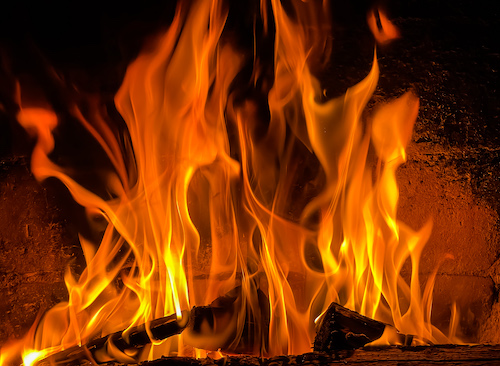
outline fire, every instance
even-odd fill
[[[388,43],[394,39],[400,37],[399,31],[395,25],[388,19],[384,11],[380,9],[372,9],[368,14],[367,18],[367,22],[377,42],[382,45]]]
[[[51,109],[27,106],[19,89],[19,123],[37,136],[38,142],[33,152],[32,171],[39,181],[54,176],[66,185],[76,201],[93,214],[102,215],[109,223],[98,247],[81,236],[87,267],[79,277],[69,271],[65,277],[70,299],[48,311],[22,343],[2,349],[1,365],[23,352],[25,364],[104,335],[126,329],[125,337],[134,326],[174,314],[183,322],[192,306],[203,306],[215,301],[230,303],[225,314],[215,317],[215,324],[201,323],[201,331],[190,327],[183,334],[163,340],[153,340],[153,345],[135,353],[121,351],[110,341],[105,351],[95,356],[99,362],[114,359],[125,362],[171,355],[205,356],[209,351],[270,355],[308,352],[314,336],[315,322],[333,301],[425,340],[442,343],[452,340],[431,325],[432,279],[422,293],[418,276],[419,257],[432,228],[430,223],[416,233],[396,219],[398,189],[394,171],[406,160],[405,150],[418,112],[418,98],[410,92],[377,108],[367,119],[362,114],[375,89],[379,75],[376,54],[369,75],[339,98],[325,101],[319,80],[313,75],[328,59],[330,36],[327,3],[294,1],[286,12],[280,1],[261,2],[262,34],[274,38],[274,70],[270,78],[256,48],[248,87],[268,100],[264,103],[239,91],[235,83],[250,57],[239,50],[225,32],[229,8],[221,1],[197,1],[189,6],[181,2],[168,31],[130,65],[114,103],[127,125],[128,137],[116,136],[102,115],[87,120],[75,105],[71,112],[95,138],[113,166],[106,179],[106,198],[81,185],[69,170],[53,163],[48,156],[55,146],[52,131],[57,128],[58,116]],[[401,267],[411,259],[412,271],[410,285],[400,275]],[[380,19],[386,33],[395,34],[381,14]]]

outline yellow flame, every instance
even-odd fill
[[[36,361],[42,359],[46,353],[47,352],[39,351],[26,351],[26,352],[23,356],[23,364],[26,366],[30,366],[34,365]]]
[[[394,172],[406,159],[405,149],[418,113],[418,99],[410,92],[379,107],[365,120],[364,110],[374,91],[380,74],[375,53],[369,75],[338,98],[325,101],[320,82],[313,74],[327,62],[331,43],[327,3],[292,1],[286,12],[280,1],[260,2],[265,36],[274,37],[274,70],[270,81],[263,82],[265,68],[254,46],[253,71],[249,85],[268,98],[266,104],[235,93],[235,82],[248,57],[223,35],[229,10],[219,1],[197,1],[190,6],[181,3],[167,32],[158,38],[154,47],[144,51],[129,67],[114,103],[127,125],[131,145],[123,145],[101,115],[84,116],[76,106],[69,106],[72,113],[97,141],[113,166],[106,183],[111,198],[104,198],[82,186],[70,172],[51,161],[47,155],[55,148],[52,132],[58,125],[58,116],[51,110],[25,106],[19,90],[19,122],[28,130],[34,130],[38,139],[32,158],[33,172],[40,181],[48,177],[60,178],[80,205],[105,217],[109,224],[98,246],[80,237],[87,267],[79,277],[68,270],[65,277],[70,299],[47,312],[34,332],[24,339],[24,364],[101,336],[123,330],[126,338],[133,326],[175,313],[180,321],[189,308],[212,303],[213,320],[200,319],[200,329],[189,328],[182,336],[157,341],[147,327],[153,345],[142,352],[122,351],[111,342],[94,356],[102,360],[141,360],[169,354],[203,357],[211,350],[214,354],[247,352],[266,355],[309,352],[316,325],[332,301],[395,326],[399,331],[438,343],[450,340],[430,323],[433,279],[432,275],[422,295],[418,269],[419,257],[432,228],[430,222],[417,233],[397,220],[398,188]],[[21,352],[16,348],[2,350],[0,364],[4,364]],[[409,284],[399,274],[406,260],[411,260],[412,274]],[[383,342],[398,343],[396,331]],[[263,108],[269,117],[263,119]]]

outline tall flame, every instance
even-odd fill
[[[327,3],[293,1],[286,11],[280,1],[260,2],[264,37],[274,37],[274,69],[270,83],[266,83],[266,67],[255,49],[250,85],[268,102],[236,93],[236,82],[249,58],[224,33],[229,10],[224,2],[199,0],[190,5],[180,3],[168,31],[130,65],[114,101],[128,128],[130,147],[112,132],[101,115],[87,120],[76,106],[71,111],[105,151],[115,170],[106,177],[108,197],[102,197],[77,182],[70,172],[51,161],[48,156],[54,147],[53,129],[57,128],[58,117],[53,111],[26,106],[19,91],[19,122],[39,138],[32,157],[32,171],[39,181],[52,176],[61,180],[81,206],[106,218],[108,225],[98,248],[81,236],[87,267],[81,275],[65,274],[70,299],[48,311],[23,342],[2,349],[0,365],[23,351],[26,366],[45,356],[98,337],[175,313],[180,320],[191,307],[232,298],[229,312],[201,333],[189,329],[183,335],[154,342],[153,346],[137,354],[121,353],[110,344],[98,361],[114,358],[124,362],[170,354],[204,355],[211,350],[269,355],[308,352],[314,335],[314,322],[333,300],[368,316],[394,325],[399,330],[437,343],[451,340],[431,325],[432,281],[421,291],[418,268],[419,257],[432,228],[429,223],[417,233],[396,220],[398,190],[394,171],[406,160],[405,149],[418,113],[418,99],[410,92],[380,107],[366,120],[362,114],[375,89],[379,75],[376,54],[369,75],[339,98],[324,101],[321,85],[312,73],[327,61],[330,44]],[[409,285],[399,274],[406,260],[411,259],[412,275]]]

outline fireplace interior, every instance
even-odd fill
[[[487,1],[387,1],[381,4],[402,35],[389,44],[376,47],[381,77],[367,110],[412,88],[420,100],[418,116],[407,152],[407,161],[396,171],[400,191],[397,217],[416,231],[432,219],[432,231],[421,257],[420,278],[423,284],[436,271],[432,317],[432,323],[441,329],[448,329],[454,305],[458,311],[458,336],[465,343],[500,344],[500,234],[499,229],[500,197],[499,49],[498,41],[500,6]],[[97,241],[102,237],[107,222],[76,204],[67,189],[55,178],[39,183],[30,171],[30,158],[36,140],[17,123],[16,82],[29,86],[26,98],[41,105],[49,105],[59,114],[68,116],[68,100],[80,98],[83,108],[92,109],[92,96],[99,95],[109,117],[115,122],[114,131],[123,131],[124,124],[114,105],[113,99],[123,79],[127,66],[159,31],[168,28],[175,12],[175,4],[113,7],[102,3],[100,8],[81,7],[78,11],[40,4],[27,7],[13,4],[2,11],[0,48],[0,268],[0,345],[24,336],[42,312],[69,298],[63,276],[68,267],[75,273],[81,273],[86,266],[78,235]],[[366,1],[343,2],[335,0],[331,3],[333,43],[331,59],[319,77],[326,90],[326,98],[338,97],[370,72],[374,41],[366,22],[366,14],[376,4]],[[100,177],[94,170],[103,160],[91,136],[85,136],[77,122],[69,118],[56,133],[67,137],[55,153],[59,163],[77,169],[83,181],[98,191]],[[250,2],[248,6],[230,5],[235,9],[227,24],[236,33],[246,26],[248,8],[259,2]],[[409,280],[412,268],[407,262],[400,273]],[[248,47],[248,39],[241,37],[242,48]]]

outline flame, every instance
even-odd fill
[[[374,8],[368,13],[367,18],[367,22],[371,31],[375,38],[378,44],[383,45],[388,43],[395,39],[400,37],[400,33],[398,29],[388,18],[385,13],[382,9]]]
[[[399,330],[436,343],[452,340],[430,324],[433,278],[422,295],[418,269],[420,255],[431,231],[431,222],[416,232],[397,220],[398,188],[394,172],[406,159],[405,148],[410,139],[420,102],[411,91],[377,108],[367,120],[364,116],[365,107],[375,90],[380,73],[375,53],[370,74],[340,97],[324,101],[320,82],[313,73],[327,62],[330,43],[327,3],[292,1],[286,12],[279,0],[261,1],[262,34],[274,38],[274,66],[271,79],[254,45],[253,72],[248,85],[268,100],[242,96],[235,83],[249,58],[224,33],[229,10],[222,1],[197,1],[190,5],[180,4],[167,32],[129,66],[122,85],[115,98],[116,107],[127,124],[128,137],[116,136],[103,115],[85,116],[76,105],[69,109],[100,145],[114,169],[106,174],[106,198],[80,184],[69,169],[57,165],[48,157],[54,147],[53,132],[60,120],[53,110],[26,106],[19,89],[19,122],[38,137],[32,159],[32,171],[39,181],[54,176],[63,182],[80,206],[107,219],[107,228],[98,246],[80,237],[87,267],[81,275],[66,272],[69,300],[49,310],[23,341],[24,363],[29,366],[45,356],[126,328],[125,337],[135,325],[146,323],[151,340],[150,321],[176,313],[179,321],[187,310],[212,303],[213,309],[222,309],[211,321],[202,319],[199,330],[191,327],[180,336],[154,341],[152,346],[131,355],[110,344],[104,352],[93,355],[101,362],[114,358],[122,362],[156,358],[165,354],[201,356],[243,352],[266,355],[309,352],[316,323],[332,301],[395,326]],[[4,364],[21,351],[16,347],[2,349],[0,364]],[[399,274],[406,260],[411,260],[412,273],[409,285]],[[387,34],[395,35],[380,12],[381,22]]]

